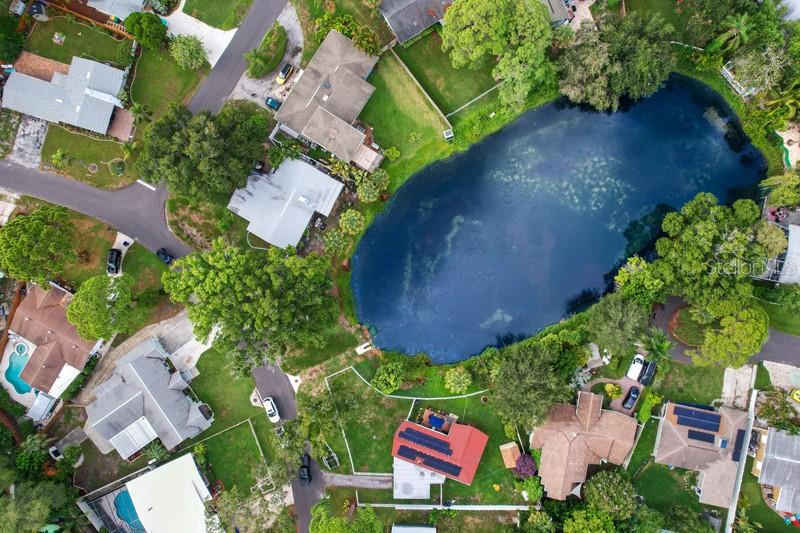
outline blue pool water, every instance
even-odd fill
[[[598,113],[558,101],[532,111],[468,151],[432,165],[415,175],[399,190],[359,243],[352,265],[352,283],[359,319],[373,330],[378,347],[412,354],[425,352],[438,362],[461,360],[487,347],[530,335],[561,318],[607,286],[608,274],[627,256],[640,250],[655,234],[647,228],[658,228],[666,206],[679,207],[701,190],[711,192],[724,201],[751,195],[766,169],[762,156],[749,142],[721,98],[705,86],[683,77],[672,75],[665,87],[653,96],[614,114]]]
[[[129,493],[128,491],[123,489],[114,497],[114,504],[117,516],[122,520],[127,523],[131,531],[145,533],[145,528],[141,523]]]
[[[17,393],[21,394],[25,394],[31,391],[31,386],[26,383],[20,376],[29,358],[26,350],[24,354],[20,354],[20,350],[15,349],[10,356],[9,365],[5,373],[5,379],[13,386]]]

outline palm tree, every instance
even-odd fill
[[[656,327],[652,327],[643,341],[643,348],[647,351],[649,359],[655,362],[659,370],[664,374],[669,371],[671,364],[670,350],[675,345],[669,338],[667,334],[661,329]]]
[[[130,141],[123,144],[121,146],[123,153],[123,161],[127,161],[136,149],[138,147],[138,143]]]
[[[786,120],[792,120],[797,116],[800,109],[800,80],[796,80],[783,90],[778,92],[773,98],[765,101],[765,105],[769,110],[769,114],[773,116],[778,116]]]
[[[743,14],[729,17],[723,21],[723,27],[728,28],[713,41],[717,44],[723,52],[732,52],[749,41],[749,33],[753,28],[753,24],[747,12]]]
[[[130,108],[130,112],[134,117],[134,122],[137,124],[142,121],[147,121],[151,119],[151,117],[147,109],[143,104],[137,103],[133,103]]]

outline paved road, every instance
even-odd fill
[[[297,516],[297,531],[301,533],[308,533],[311,516],[310,508],[323,498],[325,489],[323,474],[322,473],[317,462],[312,459],[310,463],[312,478],[311,484],[304,486],[299,484],[296,474],[292,482],[292,488]]]
[[[244,53],[258,46],[269,28],[273,24],[284,7],[287,0],[254,0],[243,22],[239,27],[230,43],[188,106],[192,112],[209,111],[215,114],[219,111],[246,69],[246,63],[243,57]]]
[[[770,328],[769,337],[759,353],[750,358],[749,362],[769,361],[788,364],[800,367],[800,337],[793,336]],[[681,298],[669,297],[663,306],[658,306],[652,324],[668,332],[668,324],[671,317],[676,310],[685,305]],[[674,347],[671,351],[672,358],[680,362],[691,363],[693,359],[685,353],[689,348],[670,335],[674,343]]]
[[[166,224],[165,203],[168,194],[164,183],[154,191],[137,183],[113,191],[98,189],[87,184],[6,161],[0,161],[0,186],[14,192],[35,197],[56,204],[64,206],[105,222],[119,231],[133,238],[152,251],[164,247],[173,255],[180,257],[189,254],[192,250],[171,232]]]

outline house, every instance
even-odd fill
[[[698,471],[698,486],[700,497],[700,503],[722,507],[727,507],[732,503],[739,460],[746,454],[747,439],[745,437],[748,413],[727,407],[722,407],[717,411],[710,407],[667,402],[659,426],[654,454],[656,463]]]
[[[519,447],[516,442],[512,441],[499,446],[499,448],[505,467],[509,469],[516,467],[516,463],[521,454]]]
[[[541,449],[539,475],[549,498],[563,500],[576,491],[586,479],[589,465],[598,465],[605,462],[621,465],[632,449],[636,438],[637,424],[634,419],[621,413],[602,409],[603,396],[586,392],[579,392],[576,405],[566,404],[555,404],[551,409],[546,421],[532,432],[530,439],[530,447]]]
[[[343,188],[343,184],[304,162],[296,160],[287,160],[270,175],[257,174],[250,177],[245,188],[236,190],[229,201],[228,209],[249,221],[247,230],[270,244],[282,248],[298,244],[315,212],[328,216]]]
[[[331,30],[305,69],[300,74],[285,101],[276,115],[280,130],[291,136],[320,146],[341,160],[354,163],[368,171],[375,170],[382,160],[382,156],[366,144],[367,134],[353,125],[376,88],[366,81],[377,61],[377,57],[368,55],[353,45],[352,41],[337,31]]]
[[[150,338],[136,346],[119,360],[112,376],[94,389],[96,399],[86,407],[87,421],[84,430],[103,453],[107,453],[114,449],[126,460],[157,438],[168,449],[174,449],[185,440],[195,437],[211,425],[213,417],[208,406],[189,396],[191,392],[183,375],[178,371],[170,371],[167,354],[158,340]]]
[[[437,478],[443,482],[442,476],[470,486],[480,463],[483,452],[488,441],[488,436],[475,427],[457,422],[454,416],[442,416],[427,408],[423,424],[407,420],[402,423],[394,434],[392,449],[392,455],[395,459],[395,469],[403,469],[408,465],[415,466],[419,471],[438,474]],[[398,483],[402,481],[412,483],[411,479],[407,476],[398,475],[396,470],[395,475],[396,492]],[[426,422],[430,416],[446,421],[443,426]]]
[[[33,389],[38,393],[29,408],[28,416],[37,422],[46,417],[55,405],[57,399],[83,369],[89,359],[101,347],[102,341],[88,341],[82,338],[66,317],[66,310],[72,300],[72,294],[56,285],[47,290],[35,284],[29,284],[27,293],[18,307],[9,328],[9,340],[4,359],[12,358],[18,360],[18,364],[11,363],[11,367],[5,374],[6,380],[12,379],[15,387],[28,385],[17,392],[24,393],[24,388]]]
[[[67,75],[55,71],[51,82],[46,81],[16,72],[11,73],[4,87],[2,107],[51,122],[66,124],[101,134],[107,133],[115,107],[124,107],[118,96],[124,87],[126,75],[123,71],[95,61],[73,56]]]
[[[88,6],[108,15],[113,19],[114,18],[124,21],[131,13],[143,11],[145,4],[145,0],[88,0],[87,4]]]
[[[800,284],[800,226],[791,224],[788,229],[788,246],[782,267],[780,272],[778,281],[782,284]]]
[[[122,533],[203,533],[207,531],[205,506],[211,495],[205,479],[199,470],[190,452],[122,484],[118,482],[110,484],[113,490],[101,489],[79,500],[78,504],[96,528]]]
[[[774,506],[777,511],[794,514],[800,513],[800,435],[790,435],[786,432],[770,428],[766,438],[766,444],[758,478],[760,484],[771,486],[773,498],[775,502]]]
[[[446,10],[452,4],[452,0],[383,0],[379,7],[380,11],[388,25],[396,36],[399,43],[403,44],[409,41],[430,27],[442,21]]]

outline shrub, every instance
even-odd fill
[[[186,70],[197,70],[203,67],[208,61],[207,51],[202,42],[198,37],[190,35],[177,35],[170,40],[169,49],[171,55],[179,67]]]
[[[82,388],[86,381],[93,371],[99,361],[99,357],[94,356],[89,359],[83,369],[63,392],[60,397],[63,401],[67,402],[76,396],[77,394]]]
[[[51,156],[51,163],[55,169],[62,169],[66,167],[70,162],[72,158],[64,149],[58,148]]]
[[[612,383],[606,383],[604,386],[604,390],[608,397],[613,400],[621,396],[622,390],[620,386]]]
[[[400,388],[404,380],[404,365],[400,362],[390,362],[392,363],[381,364],[372,380],[372,385],[378,390],[386,394],[390,394]]]
[[[193,450],[193,454],[196,461],[200,466],[205,466],[207,462],[207,445],[203,443],[199,443],[194,446]]]
[[[390,161],[394,161],[399,158],[401,154],[399,150],[395,147],[394,146],[386,149],[384,152],[385,157]]]
[[[72,467],[80,458],[82,454],[82,449],[78,446],[70,446],[65,449],[63,454],[64,458],[63,459],[64,463]]]
[[[47,459],[47,455],[43,438],[36,434],[26,436],[25,440],[20,446],[16,458],[16,466],[18,470],[31,474],[36,474],[40,472]]]
[[[250,78],[257,79],[265,76],[276,69],[279,65],[286,52],[288,40],[286,32],[284,28],[276,22],[264,37],[258,48],[256,48],[244,54],[244,58],[248,63],[247,73]]]
[[[607,5],[609,10],[614,10],[618,9],[620,4],[620,0],[607,0]]]
[[[317,39],[321,42],[333,28],[352,40],[354,45],[370,55],[378,55],[380,52],[380,46],[377,35],[369,28],[360,24],[350,14],[339,15],[335,15],[331,13],[325,13],[322,17],[316,20],[317,28]]]
[[[522,480],[518,480],[514,482],[515,489],[520,492],[526,491],[530,502],[538,502],[542,497],[544,493],[540,478],[536,476],[532,476]]]
[[[523,454],[517,458],[515,467],[512,470],[516,477],[522,480],[535,476],[537,471],[537,464],[535,460],[531,455]]]
[[[154,461],[158,462],[166,458],[169,454],[168,450],[158,441],[154,441],[145,448],[143,454],[148,461]]]
[[[17,32],[16,29],[18,18],[6,13],[0,16],[0,61],[7,63],[11,63],[20,55],[25,43],[25,34]]]
[[[334,228],[324,234],[323,239],[326,253],[331,256],[342,256],[347,250],[351,240],[338,228]]]
[[[145,48],[156,50],[161,48],[166,40],[166,34],[167,28],[162,22],[160,17],[153,13],[149,13],[133,12],[125,19],[124,24],[127,32],[133,35],[140,44]]]
[[[345,234],[355,236],[362,232],[366,223],[364,217],[360,212],[350,208],[342,213],[339,218],[339,227]]]
[[[457,366],[447,370],[445,373],[444,383],[447,390],[454,394],[464,394],[468,389],[472,382],[472,377],[468,370],[462,366]]]
[[[644,400],[637,414],[637,417],[640,423],[645,424],[651,417],[653,408],[662,402],[663,398],[662,396],[649,390],[645,395]]]

